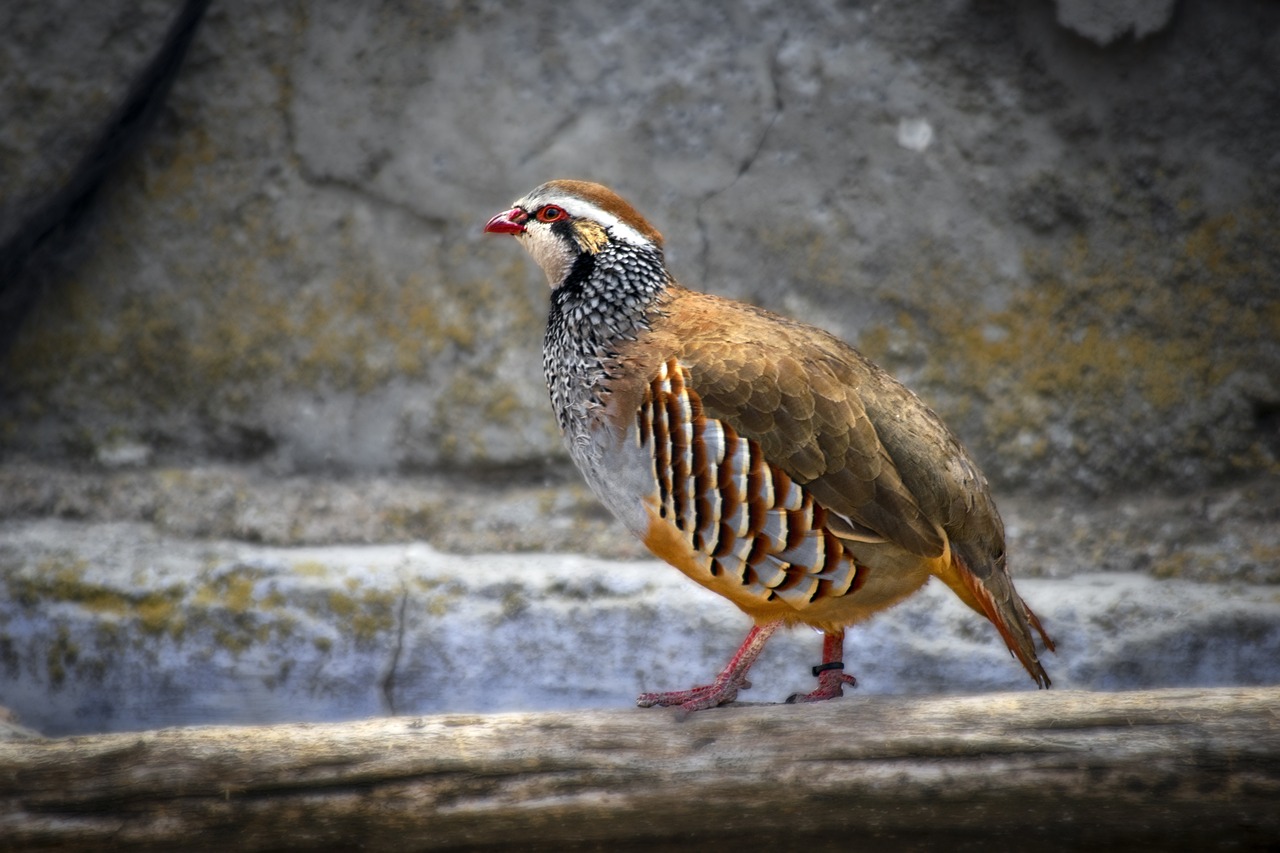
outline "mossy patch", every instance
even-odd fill
[[[51,555],[39,561],[31,571],[11,574],[6,579],[9,596],[27,609],[42,609],[56,603],[75,604],[94,614],[108,614],[115,618],[136,620],[137,625],[148,634],[166,633],[175,638],[181,637],[186,625],[180,614],[180,607],[185,594],[180,585],[172,584],[161,589],[144,591],[125,590],[109,584],[91,579],[91,565],[84,559],[69,555]]]
[[[394,591],[374,589],[346,592],[335,590],[329,591],[326,598],[327,614],[336,625],[339,632],[352,638],[358,644],[367,644],[376,640],[392,630],[397,622],[400,594]]]
[[[466,585],[454,578],[427,578],[413,575],[407,581],[407,590],[410,595],[409,604],[417,613],[438,618],[444,616],[456,607],[458,600],[467,593]]]
[[[197,607],[225,609],[234,614],[241,614],[257,607],[256,589],[258,584],[268,573],[255,567],[240,565],[230,567],[215,571],[212,577],[204,580],[192,591],[191,604]]]
[[[479,278],[472,273],[473,260],[465,250],[438,249],[438,236],[426,234],[411,270],[370,256],[366,235],[350,214],[338,218],[336,233],[312,234],[284,230],[271,207],[257,200],[240,209],[236,224],[210,224],[206,243],[194,249],[190,258],[170,258],[164,276],[138,275],[129,245],[108,240],[104,252],[47,295],[23,329],[4,362],[5,387],[19,400],[25,420],[39,414],[57,420],[64,449],[89,457],[108,440],[188,443],[192,435],[167,434],[164,417],[200,412],[213,433],[254,417],[264,402],[280,392],[367,395],[403,380],[448,386],[443,415],[432,427],[451,434],[460,453],[493,451],[475,443],[474,421],[482,415],[498,427],[524,428],[524,405],[510,383],[493,375],[494,354],[515,345],[536,348],[542,309],[524,285],[526,270],[515,256]],[[0,425],[0,434],[21,442],[28,434],[12,420]],[[323,258],[308,257],[314,243]]]
[[[311,560],[301,560],[293,563],[291,568],[293,573],[301,577],[310,578],[324,578],[332,575],[332,569],[326,564],[319,561]]]
[[[916,344],[932,354],[918,375],[921,392],[944,402],[940,407],[947,420],[977,417],[987,446],[1031,461],[1064,451],[1075,456],[1084,469],[1119,452],[1134,455],[1135,430],[1148,423],[1162,446],[1134,467],[1173,468],[1176,459],[1219,454],[1223,448],[1209,444],[1208,426],[1187,415],[1200,410],[1234,376],[1269,368],[1257,360],[1280,335],[1280,302],[1263,298],[1248,306],[1248,294],[1262,292],[1280,257],[1253,251],[1264,235],[1280,247],[1280,228],[1257,211],[1205,220],[1170,248],[1162,265],[1153,269],[1136,251],[1118,257],[1081,239],[1055,250],[1028,251],[1024,260],[1030,286],[1008,291],[1006,304],[997,310],[977,311],[972,303],[935,302],[928,312],[902,312],[893,325],[875,324],[863,332],[859,346],[871,357],[893,365],[896,355]],[[949,283],[927,291],[938,293],[976,291],[978,285],[956,287],[955,281],[973,273],[937,262],[917,272],[917,280]],[[1217,464],[1249,473],[1268,463],[1264,449],[1240,446]],[[1046,439],[1057,428],[1075,437],[1070,447]]]

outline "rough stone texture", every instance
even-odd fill
[[[6,3],[0,16],[0,115],[5,116],[0,137],[0,242],[13,233],[33,204],[63,185],[105,121],[118,106],[137,71],[152,56],[174,13],[173,0],[145,0],[141,2],[77,4]]]
[[[734,611],[659,567],[614,562],[642,557],[566,468],[538,368],[546,284],[516,245],[479,234],[484,219],[538,182],[568,175],[604,180],[631,198],[667,234],[669,261],[684,281],[819,323],[855,343],[927,397],[971,446],[993,481],[1009,527],[1013,568],[1064,643],[1054,679],[1080,687],[1276,681],[1275,604],[1280,558],[1280,5],[1246,0],[1097,4],[1070,2],[631,4],[623,9],[582,2],[365,4],[221,1],[211,6],[158,124],[97,197],[67,249],[37,270],[45,296],[0,364],[0,695],[25,722],[59,731],[237,719],[330,718],[386,712],[624,703],[640,688],[683,686],[719,666],[743,627]],[[9,4],[0,15],[0,240],[60,181],[157,45],[178,3]],[[937,590],[858,631],[849,651],[866,690],[957,690],[1023,686],[989,628]],[[815,640],[798,632],[777,645],[757,677],[763,699],[801,688]],[[497,552],[575,552],[588,557],[491,556]]]
[[[1142,39],[1165,28],[1170,22],[1176,6],[1176,0],[1055,0],[1058,23],[1103,47],[1122,37],[1130,34],[1136,39]]]
[[[3,700],[24,724],[48,734],[153,728],[181,724],[351,719],[379,714],[626,707],[640,691],[682,688],[704,682],[724,665],[750,621],[724,601],[658,562],[610,562],[568,555],[448,555],[420,545],[278,549],[219,541],[192,543],[164,537],[146,525],[0,522],[0,674]],[[1045,659],[1057,688],[1110,690],[1158,687],[1265,684],[1280,681],[1280,595],[1272,584],[1217,586],[1119,573],[1024,581],[1019,586],[1057,637],[1060,652]],[[848,659],[864,693],[954,693],[1033,689],[990,625],[935,583],[909,602],[849,632]],[[818,634],[801,628],[777,637],[754,669],[747,701],[777,701],[813,685],[807,669],[821,654]]]
[[[4,365],[3,445],[11,453],[107,460],[261,459],[279,470],[391,471],[538,463],[561,454],[541,389],[537,355],[545,295],[533,267],[510,242],[480,236],[483,218],[540,180],[569,173],[603,180],[625,192],[668,234],[671,264],[686,281],[819,322],[860,345],[936,403],[1001,485],[1101,490],[1172,478],[1188,482],[1275,466],[1280,385],[1280,172],[1274,140],[1280,137],[1280,10],[1273,3],[1188,3],[1158,37],[1099,49],[1057,25],[1052,4],[959,3],[924,14],[913,4],[753,4],[675,9],[649,2],[618,10],[582,3],[384,5],[219,3],[210,10],[160,126],[102,201],[83,253],[66,266]],[[44,20],[18,30],[36,51],[60,42],[67,13],[47,3]],[[58,137],[61,115],[39,113],[4,130],[8,138]],[[26,82],[75,77],[23,71],[24,55],[8,49],[0,73]],[[113,13],[101,12],[70,29],[110,30]]]
[[[66,521],[148,523],[159,535],[184,539],[231,539],[280,546],[314,546],[422,541],[440,550],[458,553],[572,551],[610,559],[636,559],[648,555],[637,539],[623,532],[570,468],[479,480],[462,476],[371,477],[270,476],[253,467],[84,471],[30,464],[0,465],[0,519],[56,518]],[[1280,584],[1280,478],[1263,478],[1235,486],[1171,494],[1132,494],[1088,502],[1048,500],[1037,496],[1000,496],[1010,544],[1011,565],[1016,576],[1064,578],[1089,572],[1138,572],[1162,579]]]

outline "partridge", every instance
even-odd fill
[[[682,691],[641,694],[639,706],[678,706],[687,712],[731,702],[750,685],[745,676],[771,635],[784,626],[805,624],[824,632],[823,661],[813,668],[817,689],[787,701],[818,701],[840,696],[856,680],[843,672],[844,629],[898,603],[937,576],[969,606],[989,619],[1036,683],[1045,689],[1051,682],[1038,658],[1032,628],[1050,650],[1054,644],[1015,588],[1007,570],[1003,526],[983,474],[950,430],[917,396],[844,342],[824,331],[753,306],[686,289],[666,270],[662,235],[621,197],[599,184],[558,179],[542,185],[487,222],[485,232],[514,235],[544,271],[552,291],[542,359],[551,401],[569,452],[593,492],[652,553],[744,610],[756,623],[732,659],[710,684]]]

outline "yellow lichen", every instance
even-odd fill
[[[202,607],[215,607],[224,608],[234,613],[244,613],[252,607],[254,602],[254,591],[260,572],[244,567],[238,567],[217,575],[212,581],[207,581],[196,588],[191,599],[194,605]]]
[[[120,590],[107,584],[85,579],[92,565],[78,557],[50,556],[40,561],[30,575],[12,577],[8,579],[9,594],[17,601],[28,607],[42,607],[54,602],[74,603],[96,614],[108,614],[114,617],[136,619],[141,629],[148,633],[168,632],[171,636],[180,637],[185,629],[185,623],[179,611],[183,594],[179,586],[145,592]]]
[[[293,563],[292,570],[297,576],[312,578],[323,578],[331,575],[331,569],[325,564],[321,562],[313,560],[303,560]]]
[[[327,598],[328,608],[331,614],[342,619],[348,619],[356,612],[357,606],[356,601],[350,596],[334,590],[329,593]]]

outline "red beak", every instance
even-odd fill
[[[528,218],[528,214],[516,207],[495,216],[484,227],[484,233],[507,234],[517,234],[524,233],[526,229],[524,224]]]

